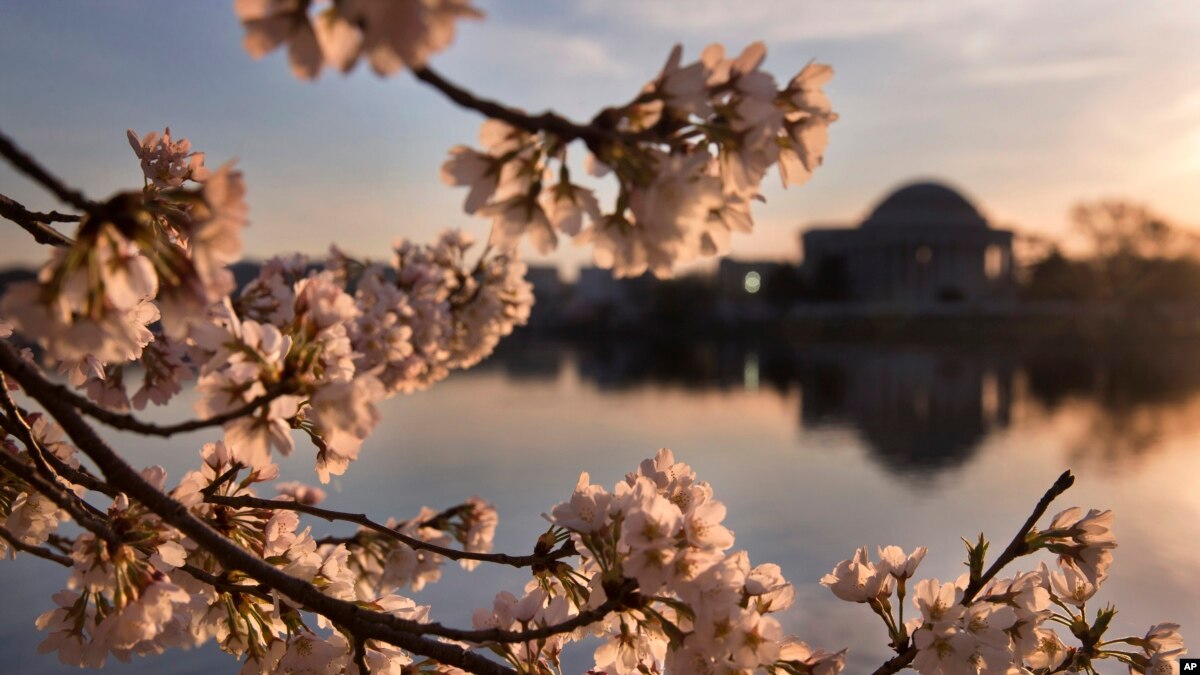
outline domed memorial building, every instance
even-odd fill
[[[992,228],[977,208],[956,190],[938,182],[916,182],[901,187],[882,200],[857,228],[823,228],[807,230],[802,236],[804,279],[813,296],[826,299],[913,305],[948,303],[971,303],[1008,300],[1015,296],[1012,259],[1012,232]]]

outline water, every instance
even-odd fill
[[[1115,509],[1119,549],[1100,598],[1120,608],[1110,636],[1141,633],[1162,619],[1182,622],[1185,639],[1200,636],[1200,557],[1200,492],[1191,488],[1200,460],[1200,344],[1084,345],[985,345],[943,344],[816,346],[622,341],[602,348],[516,342],[478,369],[454,376],[428,392],[387,402],[381,427],[346,476],[331,485],[328,507],[407,517],[423,505],[441,508],[476,493],[494,502],[501,512],[497,550],[526,553],[545,525],[540,515],[568,495],[581,469],[609,486],[660,447],[670,447],[709,481],[730,510],[727,522],[754,563],[777,562],[797,588],[797,603],[781,617],[787,631],[825,649],[851,647],[848,673],[868,672],[887,657],[885,630],[867,609],[835,600],[818,579],[860,545],[926,545],[931,549],[918,575],[952,579],[964,571],[962,537],[984,532],[1001,549],[1057,474],[1070,467],[1079,480],[1050,512],[1072,505]],[[66,576],[61,569],[25,557],[0,563],[5,612],[0,620],[0,672],[61,673],[55,658],[37,656],[34,623]],[[436,619],[467,626],[472,608],[488,605],[497,590],[519,591],[526,577],[516,570],[482,568],[471,574],[449,567],[442,581],[414,596],[436,608]],[[195,463],[197,448],[212,435],[201,432],[171,440],[116,437],[136,464],[164,464],[175,479]],[[237,672],[233,662],[213,649],[113,667],[116,672],[179,673]],[[304,444],[284,465],[284,478],[315,481]],[[154,415],[167,421],[188,415],[187,401]],[[589,649],[568,662],[567,673],[584,669]],[[318,533],[348,531],[314,521]]]

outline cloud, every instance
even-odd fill
[[[635,22],[674,32],[711,34],[716,31],[755,29],[766,39],[778,42],[809,40],[851,40],[907,32],[960,20],[1010,16],[1033,4],[1030,0],[999,3],[981,0],[961,0],[943,3],[913,3],[890,0],[843,0],[827,3],[786,0],[762,0],[752,3],[723,0],[692,0],[685,4],[673,0],[583,0],[579,5],[582,12],[592,16],[614,16],[625,22]]]
[[[1117,57],[1099,57],[1097,58],[1065,59],[1056,61],[996,64],[967,70],[964,75],[964,81],[971,84],[995,86],[1070,82],[1105,77],[1124,70],[1128,65],[1127,60]]]
[[[486,53],[472,56],[486,59],[492,67],[516,72],[537,73],[543,77],[598,77],[609,78],[626,76],[635,71],[631,64],[613,54],[603,42],[584,35],[569,34],[564,31],[494,22],[481,31],[472,42],[464,41],[460,50],[486,49]]]

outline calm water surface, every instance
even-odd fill
[[[817,581],[861,545],[929,546],[921,574],[950,580],[963,572],[961,537],[984,532],[1002,548],[1047,486],[1067,467],[1078,475],[1077,485],[1055,505],[1114,508],[1119,549],[1102,597],[1120,608],[1113,633],[1140,634],[1157,620],[1177,620],[1191,643],[1200,635],[1200,489],[1200,345],[1170,344],[1135,347],[907,345],[807,346],[663,343],[582,348],[545,344],[513,345],[474,371],[454,376],[431,391],[386,403],[382,425],[345,477],[331,485],[328,507],[406,518],[424,504],[440,509],[474,493],[493,501],[501,511],[497,550],[526,553],[545,525],[540,515],[568,495],[581,469],[608,487],[659,447],[670,447],[710,482],[729,509],[728,523],[754,563],[777,562],[797,588],[797,605],[781,617],[787,631],[824,648],[851,647],[848,673],[868,672],[887,656],[885,630],[867,610],[835,600]],[[51,673],[64,671],[53,657],[37,657],[34,618],[51,606],[50,595],[64,583],[64,571],[23,558],[0,563],[0,586],[5,590],[0,635],[3,672]],[[443,580],[414,596],[436,608],[435,618],[461,626],[499,590],[519,591],[527,576],[509,569],[482,569],[470,574],[449,566]],[[136,463],[164,465],[175,479],[194,464],[204,433],[170,440],[121,438]],[[236,664],[212,648],[110,667],[113,672],[174,673],[236,672]],[[301,450],[283,463],[285,478],[314,481],[310,455]],[[157,414],[164,421],[189,415],[187,401]],[[567,664],[567,672],[583,671],[588,662],[586,649]],[[318,533],[347,531],[314,521]]]

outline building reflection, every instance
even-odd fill
[[[1080,433],[1060,440],[1080,461],[1123,462],[1152,451],[1168,437],[1200,432],[1200,344],[1185,342],[1147,345],[1009,344],[887,344],[883,343],[790,345],[772,342],[659,339],[590,342],[547,342],[517,339],[508,342],[481,369],[504,371],[509,378],[551,380],[560,376],[567,362],[583,382],[612,393],[650,386],[737,392],[768,392],[797,399],[800,431],[855,430],[874,461],[899,475],[924,475],[953,470],[971,460],[988,436],[1012,426],[1018,409],[1028,417],[1069,415]]]
[[[801,394],[801,423],[807,429],[832,425],[856,428],[868,444],[875,458],[897,472],[925,472],[964,464],[989,432],[1009,425],[1014,375],[1010,364],[981,352],[967,352],[924,347],[890,347],[817,347],[800,352],[797,376]]]

